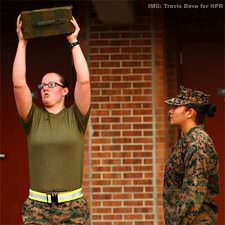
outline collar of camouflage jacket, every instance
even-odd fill
[[[205,130],[204,129],[204,125],[198,125],[194,127],[193,127],[185,134],[181,133],[181,137],[189,136],[194,130],[198,128],[199,129]]]

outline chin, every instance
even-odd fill
[[[170,125],[171,125],[173,126],[178,124],[174,123],[176,122],[170,119],[169,121]]]
[[[42,101],[42,104],[47,107],[51,106],[51,103],[47,101]]]

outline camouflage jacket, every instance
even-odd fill
[[[196,126],[189,131],[185,136],[183,136],[173,148],[169,158],[165,169],[163,197],[164,201],[164,216],[166,225],[198,225],[202,224],[206,225],[216,224],[217,210],[217,206],[215,205],[214,198],[218,193],[219,186],[218,183],[218,157],[214,147],[212,139],[209,136],[204,130],[202,126]]]

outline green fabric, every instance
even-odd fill
[[[65,108],[57,114],[50,113],[45,110],[40,108],[33,103],[28,116],[28,122],[21,120],[27,136],[29,156],[29,165],[30,187],[33,190],[45,192],[54,190],[57,191],[66,191],[80,188],[82,183],[83,163],[84,139],[84,135],[88,120],[90,111],[83,117],[78,108],[75,104],[68,108]]]

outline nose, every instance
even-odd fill
[[[49,86],[48,88],[48,85],[44,85],[43,88],[43,90],[48,90]]]
[[[170,108],[169,110],[169,114],[172,114],[174,112],[174,108]]]

